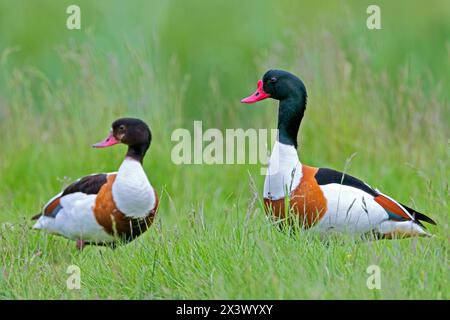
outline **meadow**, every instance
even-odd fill
[[[0,299],[450,299],[449,245],[450,109],[450,7],[447,1],[377,1],[382,10],[382,30],[368,30],[365,23],[369,1],[201,1],[75,1],[82,9],[82,30],[69,31],[65,27],[67,1],[20,1],[0,0]],[[276,128],[276,102],[268,100],[257,105],[243,105],[238,101],[254,91],[256,82],[268,68],[288,69],[302,78],[308,90],[308,104],[299,135],[299,152],[302,163],[319,167],[328,167],[349,172],[411,207],[431,216],[439,225],[429,227],[432,238],[363,242],[347,236],[333,237],[324,242],[317,234],[303,231],[291,234],[278,231],[264,215],[262,204],[263,177],[259,165],[174,165],[170,157],[172,148],[171,133],[178,128],[192,129],[194,120],[202,120],[204,128]],[[38,213],[44,203],[68,183],[90,173],[116,171],[126,151],[123,146],[102,150],[91,149],[91,144],[104,138],[113,120],[123,116],[140,117],[151,125],[153,141],[143,166],[161,198],[155,225],[136,241],[116,249],[89,247],[79,253],[71,241],[31,230],[31,216]],[[381,271],[381,290],[370,290],[366,284],[369,265],[378,265]],[[69,265],[78,265],[81,271],[81,289],[69,290],[66,285]]]

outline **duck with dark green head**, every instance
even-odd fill
[[[378,238],[389,238],[419,236],[430,236],[421,221],[436,224],[432,219],[400,203],[355,177],[331,169],[308,166],[301,163],[297,153],[297,137],[301,122],[305,113],[307,101],[307,92],[304,84],[301,79],[289,72],[281,70],[268,70],[258,82],[256,91],[250,96],[241,100],[242,103],[252,104],[270,98],[279,101],[278,108],[278,137],[271,154],[264,186],[264,201],[267,214],[281,221],[290,223],[297,222],[304,228],[312,228],[324,232],[339,232],[374,235]],[[285,203],[289,203],[289,208],[285,208]]]

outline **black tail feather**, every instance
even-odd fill
[[[31,216],[31,220],[35,220],[39,219],[42,215],[42,213],[38,213],[40,214],[37,214],[32,217]]]
[[[427,216],[423,214],[418,212],[414,212],[414,217],[418,220],[420,220],[429,223],[433,225],[437,225],[437,224],[434,220]]]
[[[402,204],[401,204],[404,208],[410,212],[413,217],[417,220],[423,221],[429,223],[433,225],[437,225],[437,223],[432,219],[424,214],[417,212],[417,211]]]

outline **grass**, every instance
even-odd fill
[[[124,21],[121,30],[110,22],[121,11],[116,7],[109,17],[71,38],[66,33],[49,36],[46,50],[25,39],[21,51],[14,53],[14,41],[0,43],[0,129],[2,140],[0,158],[0,299],[159,299],[164,298],[259,299],[449,299],[449,127],[448,62],[437,58],[448,57],[448,38],[430,27],[431,19],[440,29],[449,30],[447,10],[438,10],[439,4],[425,15],[403,11],[398,32],[389,32],[389,25],[399,8],[387,7],[385,29],[376,35],[360,28],[356,12],[366,8],[356,2],[340,10],[337,2],[327,8],[312,4],[293,10],[312,24],[298,25],[286,2],[274,13],[287,17],[265,27],[261,22],[270,18],[270,12],[262,10],[259,17],[249,17],[246,24],[235,26],[251,4],[222,3],[223,16],[208,7],[191,17],[183,17],[184,7],[168,6],[153,28],[134,29]],[[291,235],[280,232],[265,218],[261,203],[263,180],[257,165],[196,165],[176,166],[170,160],[172,130],[180,127],[192,129],[193,120],[203,120],[203,128],[273,128],[276,124],[276,103],[268,101],[256,106],[242,106],[238,100],[254,90],[256,81],[266,69],[274,66],[293,71],[305,81],[309,95],[308,106],[299,136],[301,160],[304,164],[346,170],[402,202],[430,215],[439,225],[431,228],[434,238],[395,241],[361,242],[349,237],[334,237],[325,242],[316,234],[307,231]],[[32,231],[29,217],[38,212],[45,201],[70,181],[89,173],[116,170],[125,152],[123,147],[95,151],[88,146],[106,135],[113,120],[122,116],[139,116],[151,125],[155,137],[143,166],[161,198],[156,222],[141,238],[116,250],[89,247],[81,253],[75,250],[75,244],[62,238]],[[67,290],[68,265],[80,266],[82,285],[81,290]],[[369,265],[379,265],[381,272],[381,290],[369,290],[366,285]],[[199,35],[202,19],[219,19],[225,25]],[[106,41],[112,32],[135,31],[123,41]],[[308,14],[320,9],[329,20],[314,23]],[[11,28],[2,39],[14,39],[22,44],[11,17]],[[414,20],[417,32],[403,36],[412,26],[407,23],[411,13],[423,18]],[[46,23],[31,16],[28,23],[52,30]],[[178,28],[172,26],[166,16],[183,18]],[[136,5],[121,9],[137,14],[145,10]],[[147,29],[157,30],[156,36],[144,41]],[[236,37],[225,36],[231,27]],[[100,0],[97,10],[107,8]],[[3,6],[11,10],[12,4],[6,2]]]

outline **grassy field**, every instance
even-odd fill
[[[382,30],[370,31],[365,26],[367,1],[276,1],[176,1],[76,1],[82,7],[82,31],[68,31],[65,27],[67,1],[0,1],[0,298],[5,299],[190,299],[450,299],[449,245],[450,109],[450,7],[447,1],[377,1],[382,9]],[[253,106],[239,104],[239,100],[253,91],[257,80],[267,68],[283,68],[302,77],[309,92],[308,106],[299,135],[299,155],[304,164],[347,171],[404,203],[430,215],[439,225],[430,229],[435,238],[394,241],[362,242],[343,236],[324,241],[315,234],[303,231],[292,236],[278,231],[264,216],[261,203],[263,179],[258,165],[174,165],[170,159],[172,131],[177,128],[192,129],[194,119],[203,121],[203,128],[274,128],[276,124],[276,102],[269,101]],[[115,250],[90,247],[79,253],[72,241],[31,230],[31,218],[49,198],[74,179],[91,173],[117,170],[125,151],[124,146],[94,151],[89,145],[104,138],[112,121],[121,116],[138,116],[150,124],[155,138],[143,166],[161,198],[157,219],[151,229],[136,241]],[[81,290],[66,289],[67,267],[74,264],[81,268]],[[368,290],[366,268],[377,264],[381,271],[381,290]]]

